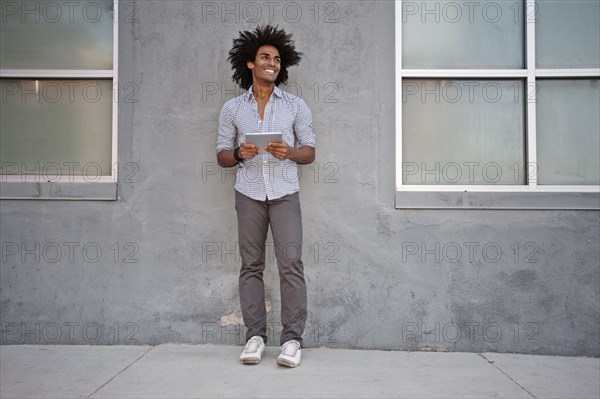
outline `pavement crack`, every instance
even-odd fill
[[[485,357],[485,355],[481,353],[477,353],[478,356],[482,358],[498,370],[503,374],[510,380],[519,387],[530,395],[532,398],[537,399],[537,397],[514,379],[500,368],[496,365],[494,361],[489,359]]]
[[[84,399],[88,399],[90,398],[104,387],[107,385],[122,373],[136,363],[153,349],[154,349],[155,346],[151,346],[150,348],[143,353],[137,358],[129,364],[124,368],[118,372],[90,394]]]

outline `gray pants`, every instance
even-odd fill
[[[242,264],[239,279],[240,302],[244,323],[248,330],[246,336],[246,340],[255,335],[261,335],[267,341],[267,314],[265,304],[265,294],[263,278],[263,272],[265,268],[265,245],[269,224],[271,225],[276,257],[279,271],[281,302],[281,314],[282,332],[280,344],[293,339],[302,343],[301,336],[304,330],[307,316],[307,296],[303,265],[301,258],[302,238],[302,229],[299,193],[294,193],[275,200],[257,201],[235,191],[235,204],[238,222],[239,247]]]

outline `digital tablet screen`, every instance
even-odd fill
[[[253,144],[259,149],[259,153],[264,153],[264,147],[266,147],[267,143],[272,142],[282,142],[282,132],[270,132],[268,133],[248,133],[245,135],[246,143]]]

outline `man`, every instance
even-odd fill
[[[267,324],[263,275],[265,264],[265,244],[269,225],[271,226],[280,279],[282,332],[280,341],[281,351],[276,363],[283,366],[296,367],[301,359],[302,336],[307,316],[307,303],[303,264],[301,259],[302,233],[297,164],[309,164],[315,160],[315,136],[312,131],[312,114],[302,99],[281,90],[276,86],[288,80],[288,67],[299,63],[302,54],[296,51],[290,34],[271,26],[263,26],[251,31],[240,32],[240,37],[234,40],[228,59],[232,62],[233,80],[248,92],[225,103],[220,114],[217,145],[217,157],[220,167],[231,167],[239,163],[235,187],[235,207],[237,211],[239,246],[242,263],[239,279],[240,302],[244,323],[247,328],[246,344],[239,360],[244,364],[258,364],[265,349]],[[282,142],[269,142],[263,151],[246,141],[246,133],[282,132]]]

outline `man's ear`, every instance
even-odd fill
[[[247,66],[249,69],[253,69],[254,67],[254,62],[250,61],[247,61]]]

